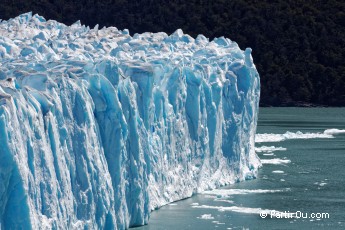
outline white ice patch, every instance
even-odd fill
[[[255,150],[257,152],[267,152],[282,151],[286,151],[287,149],[282,147],[268,146],[263,146],[259,147],[256,147]]]
[[[228,211],[236,212],[240,213],[253,214],[268,213],[268,214],[272,212],[279,213],[278,211],[266,209],[256,208],[245,207],[233,206],[225,207],[227,206],[215,206],[205,205],[202,205],[198,206],[193,206],[193,208],[208,209],[213,209],[217,210],[221,212]]]
[[[286,133],[282,134],[272,134],[274,133],[268,134],[267,133],[261,134],[256,134],[255,138],[255,142],[257,143],[268,142],[279,142],[287,140],[298,139],[306,139],[325,138],[334,138],[334,136],[332,134],[328,133],[326,133],[327,129],[324,133],[305,133],[298,131],[296,133],[287,131]]]
[[[274,170],[276,171],[272,171],[272,173],[281,174],[283,174],[285,172],[280,170]]]
[[[218,199],[218,198],[213,201],[216,201],[221,202],[230,203],[230,204],[234,203],[234,201],[225,199]]]
[[[288,216],[290,218],[295,218],[296,216],[296,214],[294,213],[277,211],[277,210],[264,209],[260,208],[252,208],[248,207],[230,206],[229,207],[223,206],[215,206],[205,205],[201,205],[199,206],[193,206],[193,208],[204,209],[210,209],[217,210],[220,212],[228,211],[240,213],[251,214],[259,214],[266,213],[268,217],[269,216],[272,217],[276,217],[280,218],[284,216]],[[211,221],[214,223],[221,223],[218,221]]]
[[[215,218],[210,214],[204,214],[199,217],[196,218],[200,219],[211,220]]]
[[[327,183],[323,181],[319,182],[315,182],[314,184],[322,187],[326,185]]]
[[[273,190],[257,189],[253,190],[247,189],[217,189],[210,191],[206,191],[201,194],[204,194],[211,195],[215,196],[219,198],[224,197],[228,197],[232,195],[238,195],[253,194],[268,193],[272,193],[281,192],[285,190]]]
[[[273,159],[261,159],[261,163],[264,164],[275,164],[273,165],[287,164],[291,162],[291,161],[287,159],[283,159],[275,158]]]
[[[344,134],[345,132],[345,130],[343,129],[328,129],[324,131],[324,134],[332,135],[337,134]]]
[[[271,152],[272,153],[266,153],[262,155],[266,156],[275,156],[275,154]]]

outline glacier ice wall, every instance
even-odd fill
[[[119,31],[114,27],[89,29],[78,22],[69,26],[28,13],[6,21],[0,21],[0,229],[121,229],[148,223],[150,211],[168,203],[191,196],[198,192],[254,177],[260,163],[254,151],[254,137],[257,119],[259,95],[259,76],[253,63],[250,48],[242,52],[236,43],[224,38],[217,38],[211,41],[201,35],[194,39],[179,30],[169,36],[164,33],[147,33],[130,36],[127,30]]]

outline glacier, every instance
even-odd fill
[[[211,40],[200,34],[195,39],[179,30],[170,35],[163,33],[147,33],[130,35],[128,30],[119,30],[114,27],[100,28],[96,26],[92,29],[83,25],[78,21],[70,26],[29,13],[7,20],[0,20],[0,229],[120,229],[147,224],[151,211],[167,204],[207,190],[255,177],[261,164],[254,148],[260,90],[260,79],[248,48],[242,51],[236,43],[223,37]]]

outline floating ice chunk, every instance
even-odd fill
[[[337,134],[344,134],[345,132],[345,130],[341,129],[328,129],[324,131],[324,134],[330,135]]]
[[[268,146],[263,146],[259,147],[256,147],[255,150],[257,152],[267,152],[282,151],[286,151],[287,149],[282,147]]]
[[[264,212],[265,213],[278,212],[274,210],[265,209],[257,208],[244,207],[234,206],[215,206],[205,205],[201,205],[199,206],[193,206],[193,208],[204,209],[215,209],[222,212],[225,211],[229,211],[241,213],[252,214],[259,214]]]
[[[200,219],[211,220],[215,218],[210,214],[204,214],[199,217],[198,218]]]
[[[273,190],[257,189],[253,190],[249,189],[215,189],[211,191],[205,191],[201,194],[212,195],[213,195],[219,198],[222,197],[228,197],[232,195],[238,195],[253,194],[268,193],[272,193],[281,192],[285,190]]]
[[[322,181],[320,182],[315,182],[314,184],[322,187],[326,185],[327,183]]]
[[[273,164],[277,165],[282,164],[287,164],[291,162],[290,160],[286,159],[275,158],[273,159],[261,159],[261,163],[264,164]]]
[[[215,201],[228,203],[232,203],[230,204],[234,203],[234,201],[226,199],[221,199],[217,198],[213,200]]]
[[[193,208],[204,209],[210,209],[217,210],[220,212],[228,211],[240,213],[251,214],[260,214],[264,213],[268,216],[281,218],[284,217],[294,218],[296,217],[296,213],[290,212],[283,212],[275,210],[266,209],[258,208],[243,207],[235,206],[215,206],[205,205],[201,205],[199,206],[193,206]],[[212,221],[215,223],[221,223],[218,221]]]
[[[333,135],[332,135],[328,133],[304,133],[299,131],[295,133],[293,132],[289,132],[289,131],[283,134],[266,134],[268,133],[262,134],[256,134],[255,137],[255,141],[256,143],[269,142],[279,142],[287,140],[298,139],[306,139],[325,138],[334,138]]]

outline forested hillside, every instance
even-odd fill
[[[144,1],[134,0],[20,0],[0,0],[0,19],[8,19],[22,13],[31,11],[47,18],[70,24],[78,20],[91,27],[97,24],[101,26],[115,26],[120,29],[128,28],[132,34],[149,31],[154,32],[162,31],[171,33],[178,28],[193,36],[201,33],[210,38],[222,36],[226,36],[238,43],[242,49],[250,46],[253,50],[253,56],[261,77],[262,89],[261,105],[271,105],[275,106],[316,104],[320,105],[345,106],[345,0],[193,0],[148,0]]]

